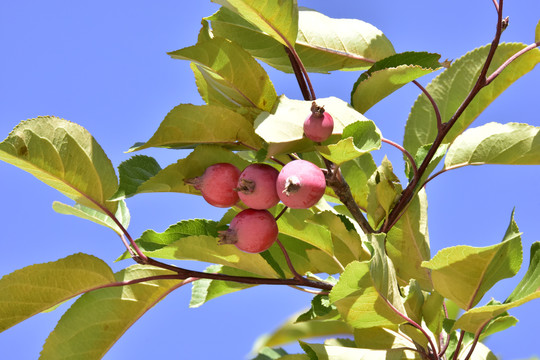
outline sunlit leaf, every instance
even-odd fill
[[[294,46],[298,31],[298,8],[296,0],[211,0],[214,2],[224,6],[236,13],[253,25],[261,32],[267,34],[284,45],[289,47]]]
[[[256,60],[238,45],[225,39],[217,37],[207,41],[169,53],[172,58],[192,61],[207,70],[212,75],[214,82],[218,83],[223,91],[241,106],[258,108],[270,112],[277,96],[275,90],[266,72]]]
[[[201,278],[193,283],[191,299],[190,302],[189,307],[194,308],[199,307],[208,301],[217,297],[241,290],[254,286],[255,285],[219,280],[207,279]],[[219,265],[211,265],[204,271],[210,273],[216,273],[239,276],[254,276],[254,274],[246,272],[236,269]]]
[[[377,170],[377,166],[371,154],[367,153],[349,162],[342,164],[340,168],[343,175],[351,190],[352,195],[356,203],[363,209],[367,209],[368,203],[369,186],[368,181],[373,174]]]
[[[476,128],[469,129],[457,137],[449,149],[445,159],[445,168],[467,165],[496,164],[521,165],[540,165],[540,128],[526,124],[518,123],[510,123],[506,124],[494,123],[489,123]]]
[[[338,165],[354,159],[368,152],[380,149],[382,136],[379,130],[373,121],[358,121],[348,125],[343,129],[342,138],[338,143],[325,146],[315,146],[316,150],[324,157]]]
[[[81,359],[100,359],[134,322],[177,286],[181,284],[180,280],[155,280],[136,284],[97,290],[85,294],[78,299],[62,317],[44,344],[40,359],[44,360],[74,358]],[[125,281],[152,276],[174,274],[169,271],[140,265],[134,265],[115,274],[116,281]]]
[[[396,273],[402,285],[408,284],[410,279],[416,279],[424,290],[431,290],[432,286],[429,270],[421,267],[422,262],[431,259],[429,241],[427,215],[427,197],[425,191],[421,190],[413,199],[410,203],[407,209],[398,221],[387,234],[387,243],[386,247],[388,255],[392,260],[396,269]]]
[[[540,42],[540,21],[539,21],[536,26],[535,33],[535,42]]]
[[[139,184],[135,192],[129,195],[133,195],[141,193],[162,192],[176,192],[201,195],[199,191],[192,186],[185,184],[184,180],[202,175],[207,167],[214,164],[223,162],[230,163],[243,170],[250,163],[229,150],[216,145],[199,145],[185,158],[179,160],[175,163],[168,166],[149,179]]]
[[[514,276],[519,270],[522,260],[522,248],[520,234],[512,214],[511,220],[506,235],[501,243],[485,247],[476,247],[461,245],[443,249],[436,254],[430,261],[423,262],[422,266],[430,269],[434,287],[437,292],[455,302],[461,308],[467,310],[475,306],[489,289],[500,280]]]
[[[107,215],[101,212],[84,206],[79,204],[76,204],[72,206],[55,201],[53,204],[53,209],[60,214],[71,215],[86,219],[111,229],[121,236],[125,233],[120,226]],[[120,223],[124,229],[128,228],[130,220],[130,214],[125,201],[122,200],[118,202],[117,210],[115,217]]]
[[[510,295],[504,302],[507,303],[520,299],[531,294],[540,289],[540,242],[538,241],[531,245],[529,267],[526,273],[520,282],[513,291]]]
[[[253,351],[258,351],[264,347],[274,347],[283,345],[303,339],[318,337],[337,335],[351,335],[353,331],[351,327],[341,320],[313,320],[302,322],[294,322],[298,315],[296,314],[291,317],[284,323],[271,333],[260,336],[256,341],[254,345]]]
[[[308,8],[300,8],[299,15],[299,29],[295,47],[307,71],[325,73],[336,70],[360,70],[369,68],[373,62],[389,56],[395,53],[393,46],[381,31],[372,25],[358,19],[333,19]],[[255,57],[284,72],[293,72],[289,58],[283,45],[272,37],[262,33],[254,26],[226,8],[223,8],[207,19],[211,21],[214,34],[230,39],[238,43]]]
[[[181,104],[172,109],[161,123],[158,129],[145,144],[130,150],[134,151],[152,147],[179,148],[192,148],[200,144],[212,144],[221,145],[225,147],[257,149],[262,146],[261,140],[254,132],[252,122],[236,112],[220,106],[208,105],[198,106],[190,104]]]
[[[100,146],[87,130],[76,124],[60,118],[47,116],[32,119],[20,122],[0,145],[0,159],[18,167],[30,173],[42,181],[80,204],[103,212],[102,206],[114,213],[118,203],[108,200],[116,191],[118,181],[112,164]]]
[[[378,61],[369,69],[365,72],[361,74],[354,86],[351,95],[351,105],[360,112],[364,113],[378,102],[408,83],[434,71],[442,67],[438,60],[441,55],[424,52],[406,52],[393,55]]]
[[[303,126],[304,121],[311,113],[311,108],[312,102],[308,101],[292,100],[281,95],[272,112],[263,112],[255,119],[255,132],[268,143],[268,156],[279,154],[295,152],[303,152],[313,150],[314,143],[310,140],[304,137]],[[333,134],[327,142],[331,143],[339,138],[346,126],[357,121],[369,121],[364,116],[353,109],[346,102],[334,97],[316,99],[317,105],[323,106],[328,113],[331,114],[334,120],[334,127]]]
[[[385,350],[373,350],[361,349],[350,347],[336,346],[321,344],[308,344],[300,341],[300,344],[304,350],[308,354],[310,359],[325,360],[343,359],[368,360],[396,360],[421,359],[420,354],[413,351],[399,349]]]
[[[90,255],[78,253],[53,262],[33,265],[17,270],[10,274],[6,275],[0,279],[0,332],[5,330],[34,315],[93,288],[115,282],[112,270],[102,260]]]
[[[381,326],[392,326],[405,321],[391,308],[387,301],[403,314],[405,311],[397,287],[395,273],[391,264],[383,253],[381,245],[385,235],[374,236],[376,255],[370,262],[353,262],[347,265],[345,271],[341,274],[338,282],[333,288],[330,294],[330,300],[335,304],[343,318],[354,328],[369,328]]]
[[[489,50],[489,45],[471,51],[452,63],[450,67],[433,80],[426,88],[437,104],[441,112],[442,121],[447,122],[456,111],[472,89],[480,73]],[[491,102],[519,78],[533,69],[540,61],[540,50],[536,49],[524,54],[510,64],[492,83],[482,90],[478,94],[444,139],[444,143],[450,143],[474,121]],[[416,154],[418,148],[423,145],[432,143],[437,133],[437,124],[434,110],[426,95],[421,94],[416,101],[411,111],[405,128],[404,147],[412,154]],[[510,57],[517,52],[523,49],[526,45],[517,43],[501,43],[498,47],[488,72],[488,75],[496,69]]]
[[[382,220],[386,218],[397,201],[402,191],[402,187],[397,176],[393,172],[393,167],[389,160],[385,157],[381,163],[381,164],[371,176],[368,182],[369,193],[367,199],[367,207],[368,219],[373,227],[378,227]]]

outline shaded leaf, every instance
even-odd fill
[[[333,19],[308,8],[300,8],[299,15],[299,29],[295,48],[307,71],[325,73],[336,70],[360,70],[369,68],[373,62],[394,54],[393,46],[380,30],[372,25],[358,19]],[[207,19],[211,21],[213,30],[215,34],[232,40],[238,43],[255,57],[281,71],[293,73],[289,58],[282,44],[265,34],[236,14],[222,7],[218,12]]]
[[[430,261],[423,262],[422,266],[431,269],[431,274],[435,290],[443,296],[450,299],[463,309],[467,310],[476,305],[487,291],[498,281],[515,275],[519,270],[522,260],[522,252],[521,237],[512,213],[511,221],[506,234],[501,243],[485,247],[474,247],[461,245],[443,249],[436,254]]]
[[[268,75],[255,59],[238,45],[225,39],[216,37],[210,40],[202,42],[192,46],[168,53],[172,58],[192,61],[207,70],[215,83],[219,84],[221,90],[229,97],[242,106],[258,108],[267,111],[271,110],[277,96]]]
[[[82,359],[100,359],[134,322],[177,286],[182,283],[178,280],[155,280],[136,284],[103,289],[90,292],[83,295],[67,310],[45,342],[40,358],[44,360],[73,358]],[[150,276],[174,274],[170,271],[139,265],[134,265],[115,274],[116,281],[126,281]]]
[[[314,143],[310,140],[304,137],[303,128],[304,121],[311,113],[312,101],[291,100],[282,95],[271,112],[262,112],[255,120],[255,132],[268,143],[268,156],[283,154],[294,152],[304,152],[313,150]],[[324,143],[332,143],[333,140],[337,140],[345,127],[348,125],[358,121],[368,121],[364,116],[353,109],[346,102],[334,97],[317,99],[317,104],[324,107],[327,112],[331,114],[334,120],[334,126],[333,135]]]
[[[526,124],[516,123],[501,124],[492,122],[476,128],[469,129],[457,137],[449,149],[445,161],[445,168],[467,165],[496,164],[521,165],[536,165],[540,164],[540,128]]]
[[[257,28],[260,32],[268,35],[288,47],[293,47],[296,40],[298,29],[298,8],[296,0],[211,0],[214,2],[224,6],[235,13],[239,15]]]
[[[116,200],[126,198],[136,194],[140,185],[154,176],[162,170],[157,161],[151,157],[143,155],[137,155],[123,162],[118,166],[120,181],[117,192],[113,195],[112,199]]]
[[[369,185],[368,181],[373,174],[377,170],[377,166],[371,154],[367,153],[349,162],[342,164],[340,168],[343,176],[350,188],[353,197],[356,203],[363,209],[367,209],[368,203]]]
[[[429,241],[427,215],[427,198],[425,190],[420,190],[410,203],[406,211],[388,233],[386,247],[388,256],[392,259],[395,267],[397,276],[402,285],[409,283],[410,279],[416,279],[423,290],[432,290],[432,285],[429,270],[421,266],[422,262],[431,259]]]
[[[351,105],[360,112],[364,113],[378,102],[408,83],[434,71],[440,68],[441,64],[439,63],[440,55],[424,52],[406,52],[393,55],[378,61],[369,69],[366,72],[362,73],[354,85],[351,95]]]
[[[114,222],[111,217],[101,212],[84,206],[79,204],[72,206],[55,201],[53,204],[53,210],[61,214],[73,215],[93,222],[111,229],[121,236],[124,232],[119,225]],[[130,220],[130,214],[125,201],[121,200],[118,203],[118,207],[115,215],[116,219],[120,222],[124,229],[128,228]]]
[[[335,306],[331,304],[330,300],[329,300],[327,295],[322,295],[320,294],[315,296],[312,300],[310,309],[303,313],[299,315],[295,321],[296,323],[314,320],[334,320],[339,318],[339,314]]]
[[[10,274],[3,276],[0,280],[0,332],[1,332],[36,314],[52,307],[93,288],[114,282],[114,275],[108,265],[94,256],[78,253],[53,262],[32,265],[15,271]]]
[[[46,116],[23,121],[17,125],[5,140],[0,145],[0,159],[18,167],[30,173],[42,181],[80,204],[104,212],[100,207],[104,207],[114,213],[118,203],[107,200],[115,193],[118,181],[112,164],[101,147],[86,129],[74,123],[56,117]]]
[[[535,33],[535,42],[540,42],[540,21],[539,21],[536,26]]]
[[[489,51],[489,45],[471,51],[452,63],[450,67],[434,79],[426,88],[438,105],[443,122],[448,121],[458,108],[474,86]],[[514,61],[489,85],[480,91],[444,139],[443,143],[452,143],[455,138],[469,126],[490,103],[516,80],[533,69],[540,60],[540,50],[536,49],[528,52]],[[416,154],[418,148],[423,145],[432,143],[437,133],[437,124],[433,107],[425,95],[421,93],[411,110],[405,129],[404,146],[411,154]],[[511,43],[501,43],[498,47],[488,72],[488,75],[514,54],[525,47],[525,44]]]

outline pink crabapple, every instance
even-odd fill
[[[268,249],[276,241],[279,230],[275,219],[271,213],[266,210],[246,209],[237,214],[231,222],[228,230],[221,231],[219,235],[219,244],[234,244],[240,250],[249,253],[259,253]]]
[[[252,164],[245,168],[240,175],[236,189],[238,192],[239,198],[249,207],[255,209],[268,209],[276,205],[280,200],[275,186],[279,171],[273,167],[267,164],[255,163],[257,164]]]
[[[208,167],[201,176],[189,179],[185,179],[184,183],[191,185],[196,189],[200,191],[204,199],[210,204],[217,207],[224,208],[234,206],[239,200],[238,193],[234,190],[237,184],[240,174],[240,170],[234,165],[227,163],[217,163]]]
[[[283,204],[291,208],[308,208],[314,205],[321,199],[325,192],[326,186],[325,176],[322,170],[314,164],[305,160],[293,160],[285,165],[278,176],[276,184],[276,189]]]
[[[332,117],[329,113],[325,111],[324,107],[318,105],[313,101],[311,109],[312,114],[305,119],[303,126],[305,136],[313,141],[318,142],[322,142],[328,139],[332,134],[334,126],[334,122]]]

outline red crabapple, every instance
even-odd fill
[[[239,200],[238,193],[234,190],[237,184],[240,173],[240,170],[234,165],[227,163],[217,163],[208,167],[205,171],[202,176],[184,180],[184,183],[194,186],[195,189],[200,190],[204,199],[210,204],[214,206],[224,208],[234,206]]]
[[[334,126],[334,122],[332,116],[325,111],[324,107],[319,106],[313,101],[311,109],[312,114],[305,119],[303,126],[305,136],[313,141],[322,142],[328,139],[332,134]]]
[[[249,207],[255,209],[268,209],[276,205],[280,200],[276,191],[276,186],[275,186],[279,171],[267,164],[251,164],[241,172],[236,190],[238,191],[239,198]]]
[[[246,209],[237,214],[231,222],[228,230],[221,231],[219,235],[219,244],[234,244],[238,249],[248,253],[259,253],[268,249],[276,241],[278,234],[278,227],[276,221],[271,213],[266,210]]]
[[[318,202],[324,194],[326,186],[325,176],[322,170],[314,164],[305,160],[294,160],[285,165],[278,176],[276,187],[278,194],[282,202],[290,208],[309,208]]]

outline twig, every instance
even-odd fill
[[[415,177],[418,171],[415,161],[411,154],[403,147],[397,143],[385,138],[382,138],[381,141],[386,143],[397,148],[399,150],[408,158],[411,165],[412,166]]]
[[[500,0],[497,21],[497,27],[495,35],[490,47],[489,51],[478,79],[466,98],[462,103],[448,122],[442,123],[441,127],[438,131],[436,137],[425,158],[421,165],[419,166],[417,176],[415,176],[404,190],[400,199],[396,205],[392,210],[388,217],[388,221],[378,232],[387,233],[395,224],[399,219],[412,199],[418,184],[439,147],[450,130],[454,125],[482,88],[486,86],[486,75],[494,56],[499,43],[502,31],[502,18],[503,0]]]
[[[284,256],[288,266],[293,275],[295,279],[299,279],[297,280],[303,279],[302,275],[299,274],[294,267],[288,253],[283,245],[279,239],[276,239],[276,242],[280,248]]]
[[[471,348],[468,353],[464,360],[469,360],[479,340],[480,335],[481,333],[491,320],[492,319],[488,320],[478,329],[478,330],[475,335]]]
[[[540,47],[540,42],[536,42],[536,43],[531,44],[519,51],[513,55],[508,59],[497,69],[486,79],[486,86],[490,84],[505,68],[518,58],[527,52],[534,49],[538,47]]]
[[[452,358],[452,360],[457,360],[462,343],[464,338],[465,332],[466,331],[461,330],[460,332],[460,336],[457,344],[456,347],[454,354]]]
[[[417,87],[421,88],[420,89],[428,99],[430,102],[434,110],[436,117],[437,123],[437,127],[438,131],[441,131],[442,125],[442,118],[438,106],[433,98],[430,94],[418,81],[414,80],[412,81]]]

